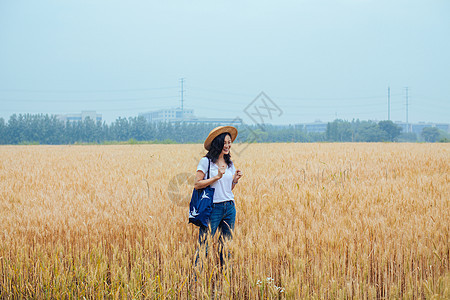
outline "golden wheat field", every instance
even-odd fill
[[[449,247],[450,235],[450,145],[444,144],[325,144],[269,144],[233,145],[232,160],[245,173],[235,191],[237,215],[234,239],[226,244],[231,254],[224,268],[219,267],[217,253],[217,236],[211,243],[210,254],[194,267],[198,229],[188,223],[188,203],[192,189],[192,176],[202,155],[202,145],[34,146],[0,146],[0,298],[80,298],[221,299],[301,299],[450,298]]]

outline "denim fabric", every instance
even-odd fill
[[[210,223],[211,235],[214,236],[218,228],[221,234],[221,237],[230,238],[232,237],[232,230],[234,230],[235,219],[236,215],[236,211],[234,201],[225,201],[227,202],[214,203],[210,218]],[[199,232],[199,243],[202,244],[206,238],[206,233],[208,232],[209,228],[205,226],[201,226]]]
[[[219,241],[221,245],[219,248],[219,250],[221,265],[223,262],[222,251],[223,239],[231,239],[234,228],[235,223],[236,211],[234,201],[225,201],[227,202],[214,203],[210,218],[210,227],[200,226],[199,233],[199,242],[201,246],[205,243],[209,230],[211,230],[211,235],[214,236],[218,228],[220,234]],[[196,261],[196,264],[198,259],[198,255]],[[207,247],[206,252],[207,254]]]

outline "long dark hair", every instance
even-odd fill
[[[204,156],[208,158],[214,163],[218,160],[219,156],[222,151],[224,146],[225,138],[228,135],[231,139],[231,135],[227,132],[226,132],[219,135],[215,138],[213,140],[211,144],[210,151],[209,149],[208,153]],[[226,164],[227,164],[229,168],[232,164],[231,157],[230,151],[229,153],[224,155],[224,157]]]

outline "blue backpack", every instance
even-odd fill
[[[211,214],[213,202],[214,188],[208,186],[205,188],[197,190],[194,187],[190,203],[189,218],[189,223],[193,223],[194,225],[201,226],[209,226],[209,219]],[[208,165],[207,179],[209,179],[210,173],[210,159]]]

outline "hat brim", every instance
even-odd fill
[[[219,135],[226,132],[230,134],[232,142],[236,139],[238,132],[236,128],[232,126],[221,126],[214,128],[209,134],[204,143],[204,148],[209,151],[211,146],[212,141]]]

